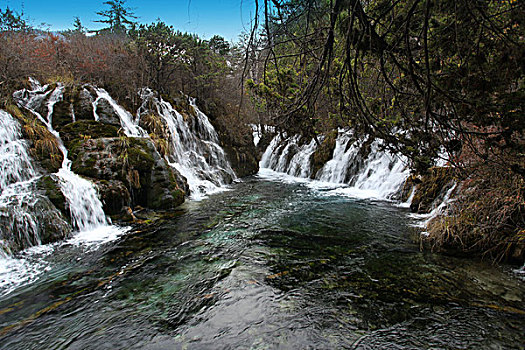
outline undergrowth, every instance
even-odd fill
[[[424,239],[431,244],[433,250],[441,251],[446,250],[458,250],[465,253],[480,253],[484,258],[488,258],[494,261],[506,261],[523,262],[525,258],[525,181],[520,175],[495,167],[485,166],[475,174],[460,184],[457,198],[451,204],[451,209],[448,214],[436,217],[429,223],[427,229],[430,235]]]

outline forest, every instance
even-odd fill
[[[68,30],[54,31],[33,25],[28,14],[0,6],[0,348],[27,349],[42,344],[75,348],[95,348],[103,342],[115,348],[342,348],[361,349],[398,348],[522,348],[525,245],[525,6],[519,0],[254,0],[249,26],[232,43],[215,34],[206,39],[160,20],[145,24],[126,0],[100,1],[95,30],[75,16]]]

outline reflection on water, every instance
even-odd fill
[[[61,246],[45,258],[48,269],[38,281],[20,288],[0,299],[0,349],[99,349],[103,348],[172,349],[329,349],[344,348],[367,349],[503,349],[522,348],[525,319],[523,283],[511,273],[512,268],[497,268],[485,263],[419,252],[418,246],[412,242],[410,223],[405,211],[387,203],[365,201],[320,194],[305,184],[273,182],[254,178],[238,184],[230,191],[217,194],[203,201],[187,203],[180,211],[156,223],[139,227],[117,240],[88,251],[77,245]]]

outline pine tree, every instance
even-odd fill
[[[4,10],[0,9],[0,31],[14,31],[27,30],[30,28],[26,21],[24,20],[23,15],[12,10],[8,7]]]
[[[74,27],[73,32],[82,34],[86,32],[86,28],[83,26],[81,21],[79,17],[77,16],[75,16],[73,25]]]
[[[112,33],[122,34],[127,32],[127,26],[132,26],[136,23],[132,20],[137,18],[133,13],[131,8],[125,6],[126,0],[111,0],[103,2],[104,5],[108,5],[110,9],[102,11],[95,13],[103,18],[94,22],[104,23],[109,25],[109,27],[99,30],[99,32],[108,31]]]

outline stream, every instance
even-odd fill
[[[235,183],[229,190],[213,194],[200,201],[189,201],[178,210],[159,220],[135,226],[103,243],[93,244],[72,240],[27,253],[26,261],[43,266],[37,278],[9,290],[0,290],[0,349],[374,349],[525,349],[525,286],[511,266],[494,266],[487,262],[453,257],[420,251],[408,211],[389,202],[358,199],[311,187],[307,184],[268,177],[254,176]]]

